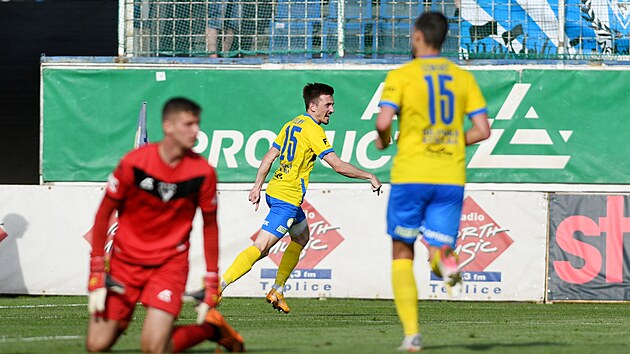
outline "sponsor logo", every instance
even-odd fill
[[[168,202],[175,194],[177,190],[177,185],[172,183],[160,182],[158,182],[158,193],[160,196],[163,202]]]
[[[108,177],[107,184],[107,190],[108,190],[112,193],[117,193],[118,188],[119,184],[119,180],[112,174],[111,173]]]
[[[630,234],[630,217],[626,216],[630,211],[624,208],[624,204],[630,205],[629,196],[599,196],[600,201],[591,197],[588,203],[584,202],[589,196],[566,196],[565,198],[576,198],[576,209],[570,211],[574,214],[565,218],[557,225],[551,247],[559,250],[551,253],[553,270],[560,279],[570,284],[585,284],[597,279],[606,283],[624,283],[624,236]],[[586,204],[605,205],[604,215],[597,215],[594,208],[589,208]]]
[[[139,186],[143,189],[148,191],[152,191],[154,188],[154,179],[150,177],[147,177],[143,180],[142,180]]]
[[[1,242],[8,237],[8,233],[2,228],[3,223],[0,223],[0,242]]]
[[[464,201],[456,249],[460,258],[460,267],[465,271],[480,272],[484,270],[506,250],[513,243],[513,239],[508,234],[509,230],[500,226],[470,197],[466,197]]]
[[[171,303],[173,294],[171,290],[165,289],[158,293],[157,298],[159,300],[166,303]]]
[[[486,271],[487,267],[511,246],[514,241],[508,234],[509,230],[500,226],[470,197],[466,197],[463,206],[456,247],[456,251],[459,255],[460,265],[464,282],[463,293],[471,295],[499,295],[502,291],[500,284],[502,280],[500,271]],[[442,286],[440,278],[431,271],[429,285],[432,293],[446,293],[446,289]],[[491,285],[487,283],[500,283],[497,285]]]
[[[285,285],[285,291],[312,291],[318,293],[322,291],[329,292],[333,287],[326,281],[332,279],[332,269],[314,269],[318,264],[331,253],[344,241],[344,237],[340,234],[340,227],[332,224],[309,203],[305,200],[302,207],[306,215],[310,230],[310,238],[300,255],[299,262],[290,276],[290,280]],[[279,267],[283,255],[291,240],[289,236],[285,236],[269,250],[268,258]],[[261,273],[261,280],[262,290],[268,291],[271,286],[278,270],[262,268]],[[251,238],[254,242],[258,234],[259,230]]]
[[[564,169],[572,156],[565,155],[529,154],[525,155],[517,154],[500,154],[494,152],[500,140],[504,139],[505,129],[492,128],[490,137],[479,144],[469,163],[467,168],[487,169],[491,168],[530,169]],[[554,143],[547,130],[543,129],[516,129],[508,145],[514,148],[520,146],[541,146],[548,150],[560,142]],[[530,88],[532,84],[520,83],[514,85],[495,118],[489,120],[493,127],[497,121],[508,121],[514,119],[515,114]],[[532,105],[523,119],[529,120],[528,125],[540,118]],[[566,144],[574,131],[568,130],[560,130],[557,132]]]

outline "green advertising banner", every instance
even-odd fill
[[[300,90],[308,82],[327,82],[335,88],[335,112],[325,130],[337,154],[344,160],[374,172],[384,181],[388,181],[394,146],[381,153],[374,146],[374,127],[385,70],[240,70],[121,67],[117,68],[82,68],[43,66],[43,133],[42,172],[44,181],[104,181],[122,156],[133,147],[138,113],[143,101],[147,101],[148,111],[147,119],[149,142],[161,139],[161,107],[170,97],[187,96],[203,106],[201,130],[195,150],[215,165],[221,182],[253,182],[260,161],[283,124],[305,110]],[[628,183],[630,166],[624,136],[630,129],[628,100],[630,71],[487,70],[473,72],[487,100],[493,129],[491,138],[483,144],[469,147],[467,152],[468,182],[555,183]],[[314,169],[310,182],[356,182],[337,174],[322,164]]]

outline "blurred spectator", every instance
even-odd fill
[[[208,0],[208,26],[206,30],[206,41],[207,49],[210,58],[218,58],[220,53],[223,56],[228,56],[232,46],[235,32],[238,26],[237,20],[239,7],[238,0]],[[223,32],[221,38],[222,50],[218,53],[218,44],[219,34],[222,29]]]

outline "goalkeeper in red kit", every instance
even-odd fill
[[[205,159],[192,151],[199,128],[201,108],[196,103],[184,98],[173,98],[165,104],[162,113],[163,140],[132,151],[124,157],[108,180],[106,192],[95,219],[90,267],[88,309],[91,315],[88,326],[86,344],[87,351],[109,351],[131,320],[135,305],[139,301],[146,307],[146,314],[141,335],[141,348],[143,352],[180,352],[205,340],[215,341],[231,352],[245,351],[243,339],[225,320],[215,308],[218,297],[218,238],[216,188],[216,173]],[[197,208],[201,209],[203,217],[204,250],[206,259],[205,296],[198,308],[197,324],[174,325],[182,306],[182,298],[188,275],[189,235]],[[119,224],[109,266],[104,262],[104,248],[109,218],[114,210],[118,210]]]

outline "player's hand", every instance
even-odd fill
[[[257,188],[256,187],[252,188],[249,194],[249,198],[248,198],[251,203],[255,205],[255,211],[257,211],[259,206],[260,200],[260,195],[261,191]]]
[[[98,312],[103,312],[105,308],[105,302],[108,289],[109,290],[121,294],[125,293],[124,285],[119,282],[105,272],[105,262],[103,256],[93,257],[90,260],[90,273],[88,285],[88,310],[90,314],[94,314]]]
[[[374,192],[378,195],[376,196],[380,195],[382,184],[378,178],[374,175],[372,175],[370,179],[370,181],[372,188],[373,192]]]
[[[196,310],[198,315],[197,318],[197,324],[204,324],[206,316],[209,310],[217,306],[219,301],[220,294],[219,287],[219,278],[217,272],[207,272],[204,278],[204,283],[205,293],[203,301],[197,306]]]
[[[90,260],[90,274],[88,284],[88,312],[93,315],[98,312],[103,312],[105,307],[105,300],[107,291],[105,285],[105,266],[104,257],[100,256],[98,257],[92,257]]]

